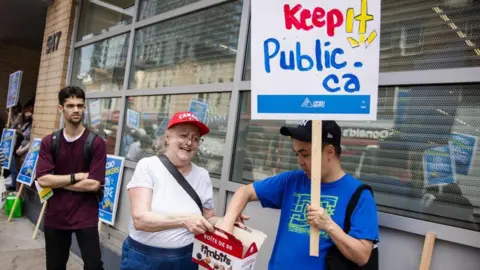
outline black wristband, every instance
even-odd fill
[[[71,183],[72,185],[75,184],[76,180],[75,179],[75,175],[73,172],[71,175]]]

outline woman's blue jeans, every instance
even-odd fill
[[[193,262],[192,259],[193,244],[181,248],[171,249],[167,249],[148,246],[138,242],[129,237],[127,237],[123,243],[120,269],[123,270],[198,270],[198,265]]]

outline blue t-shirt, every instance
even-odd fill
[[[333,243],[329,236],[324,231],[320,231],[319,257],[309,256],[310,226],[307,222],[306,215],[306,205],[310,203],[311,182],[304,171],[297,170],[283,173],[253,184],[257,196],[263,207],[281,209],[281,215],[274,246],[269,263],[269,270],[295,269],[300,268],[304,270],[321,270],[325,269],[324,257]],[[321,183],[321,205],[338,225],[343,228],[346,209],[350,198],[361,183],[351,175],[347,174],[333,183]],[[376,205],[370,190],[364,190],[361,195],[351,218],[351,229],[349,235],[358,239],[364,239],[378,242],[378,222]]]

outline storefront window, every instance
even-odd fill
[[[125,34],[97,42],[75,50],[72,77],[72,84],[80,87],[87,92],[100,92],[120,90],[123,86],[128,46],[129,34]]]
[[[82,3],[77,36],[77,41],[81,41],[106,32],[112,31],[130,24],[134,15],[134,8],[135,0],[84,0]]]
[[[480,32],[478,28],[480,21],[480,5],[473,1],[433,1],[429,0],[415,1],[405,1],[383,0],[381,6],[382,10],[380,56],[380,72],[387,72],[452,68],[475,67],[480,66]],[[250,80],[250,52],[247,53],[245,80]]]
[[[139,21],[150,17],[156,15],[175,9],[180,7],[200,1],[201,0],[140,0],[140,6]]]
[[[103,98],[101,99],[88,99],[86,103],[86,108],[84,116],[84,125],[104,139],[106,143],[107,154],[114,154],[115,150],[116,136],[119,122],[120,108],[120,98]]]
[[[175,112],[184,111],[189,111],[196,112],[198,117],[208,125],[210,129],[210,133],[205,137],[194,160],[196,164],[203,167],[209,171],[212,176],[220,177],[224,153],[228,114],[231,95],[231,93],[200,93],[198,94],[168,95],[153,96],[131,97],[127,98],[127,109],[125,117],[125,122],[122,149],[121,153],[129,160],[137,161],[144,157],[156,155],[160,154],[164,149],[164,134],[169,120]]]
[[[156,88],[161,87],[183,85],[220,83],[232,82],[234,70],[242,6],[240,1],[236,1],[156,24],[137,31],[135,38],[134,53],[130,83],[130,89]]]
[[[385,87],[379,88],[378,121],[366,121],[338,122],[342,129],[342,165],[345,170],[371,186],[375,191],[375,197],[380,210],[397,214],[476,230],[480,229],[480,219],[473,214],[480,206],[480,152],[477,147],[480,134],[480,85],[452,85],[448,86]],[[296,125],[298,122],[250,120],[250,92],[244,92],[241,96],[241,109],[238,128],[232,180],[241,183],[249,183],[288,170],[298,168],[290,139],[279,134],[280,127],[285,124]]]

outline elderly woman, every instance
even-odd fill
[[[161,157],[156,156],[144,158],[139,161],[131,180],[127,186],[130,200],[131,213],[133,220],[130,226],[129,235],[123,244],[121,269],[142,269],[183,270],[198,269],[197,265],[191,260],[193,245],[194,235],[213,230],[213,226],[217,221],[214,211],[212,184],[208,172],[203,168],[199,167],[191,162],[201,142],[201,137],[209,132],[209,128],[199,120],[193,113],[187,112],[175,113],[169,123],[165,135],[165,155]],[[195,201],[186,191],[168,169],[168,161],[193,189],[200,200]]]

